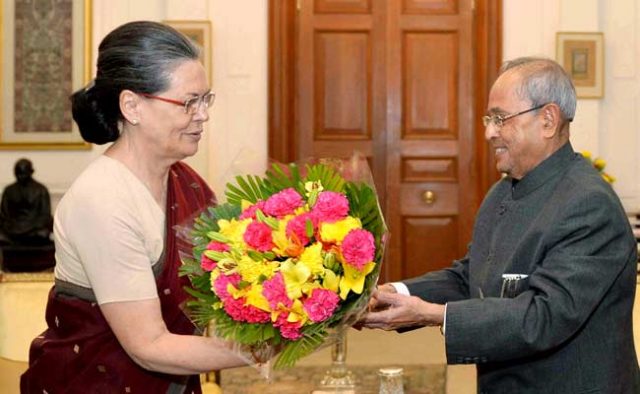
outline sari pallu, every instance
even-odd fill
[[[29,368],[21,377],[21,393],[166,393],[201,393],[199,377],[172,375],[148,371],[136,364],[126,353],[105,320],[98,305],[87,297],[77,298],[68,295],[58,283],[50,292],[46,312],[47,330],[33,341],[30,348]],[[194,327],[180,307],[187,297],[182,287],[188,284],[188,278],[178,278],[178,269],[181,263],[178,253],[185,241],[176,237],[173,227],[187,220],[211,203],[214,198],[213,193],[206,184],[193,170],[183,163],[176,163],[171,168],[168,185],[166,217],[166,239],[164,257],[163,267],[156,280],[163,318],[169,331],[176,334],[194,334]]]

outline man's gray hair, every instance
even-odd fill
[[[510,70],[518,72],[522,78],[522,85],[517,89],[517,93],[520,98],[531,101],[531,106],[538,106],[553,102],[559,106],[561,113],[565,120],[572,121],[575,115],[576,105],[576,91],[570,78],[563,68],[556,62],[550,59],[537,57],[520,57],[504,63],[500,69],[500,74]]]

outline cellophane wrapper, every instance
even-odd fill
[[[226,203],[208,207],[188,223],[177,227],[178,235],[189,242],[189,249],[181,251],[182,266],[179,274],[189,276],[191,286],[185,289],[193,298],[186,303],[186,310],[192,320],[211,335],[226,341],[229,347],[268,378],[272,370],[293,366],[300,358],[336,341],[335,330],[355,324],[365,310],[380,273],[388,233],[366,159],[357,153],[348,159],[327,158],[288,164],[273,163],[264,176],[241,175],[226,186]]]

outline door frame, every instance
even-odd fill
[[[297,9],[298,0],[269,0],[268,19],[268,106],[268,157],[283,162],[290,162],[297,160],[296,105],[296,75],[295,64]],[[495,167],[493,154],[484,139],[481,115],[485,113],[490,88],[497,75],[502,59],[502,2],[493,0],[475,0],[475,14],[474,37],[477,38],[474,69],[474,126],[476,163],[478,163],[478,184],[473,186],[477,188],[476,196],[484,196],[490,187],[499,177]],[[476,209],[482,203],[480,199],[474,203]]]

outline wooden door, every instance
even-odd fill
[[[499,52],[491,42],[499,36],[495,27],[500,10],[488,0],[300,0],[295,3],[275,0],[270,7],[270,156],[287,162],[305,157],[348,156],[357,149],[369,159],[391,233],[383,280],[398,280],[450,265],[452,260],[463,255],[470,237],[474,216],[482,195],[495,171],[489,170],[489,155],[483,141],[479,118],[484,112],[487,88],[497,69]]]
[[[301,0],[298,16],[296,72],[298,76],[296,87],[298,99],[298,135],[297,158],[314,157],[336,157],[347,158],[356,150],[368,158],[382,206],[384,206],[386,174],[385,69],[385,1],[357,0]]]

